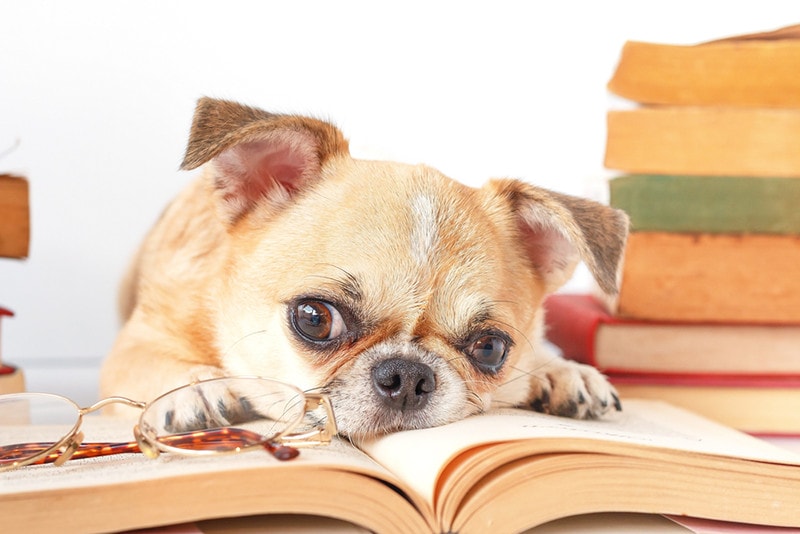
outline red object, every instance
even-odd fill
[[[544,303],[546,326],[546,338],[562,350],[564,357],[597,367],[595,352],[595,340],[596,332],[600,324],[613,322],[614,318],[607,312],[603,305],[590,295],[560,294],[555,294],[546,299]]]
[[[0,335],[0,375],[6,375],[14,373],[16,370],[16,368],[12,366],[6,365],[2,363],[2,338]],[[0,307],[0,318],[4,316],[10,317],[14,315],[12,311],[1,306]]]
[[[800,389],[800,376],[744,376],[699,374],[695,375],[687,374],[664,374],[652,375],[633,373],[613,373],[608,373],[609,380],[615,385],[672,386],[734,388],[785,388]]]
[[[720,377],[737,377],[752,383],[755,377],[784,380],[790,378],[800,381],[800,324],[790,325],[743,324],[703,322],[648,321],[623,317],[610,313],[601,301],[591,295],[581,294],[554,294],[544,302],[547,339],[562,350],[564,357],[593,366],[608,374],[624,375],[704,377],[708,380]]]

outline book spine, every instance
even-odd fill
[[[0,364],[0,394],[20,393],[25,391],[25,384],[24,375],[21,369],[5,364]]]
[[[611,206],[623,210],[630,216],[632,231],[649,231],[707,233],[723,233],[800,234],[800,180],[777,178],[636,175],[614,177],[609,184]]]
[[[607,88],[614,94],[633,101],[650,104],[785,108],[800,107],[800,42],[795,35],[785,32],[780,38],[760,39],[730,39],[693,46],[685,46],[638,42],[629,42],[624,45],[618,65]]]
[[[779,324],[800,323],[800,279],[797,275],[797,267],[800,263],[800,236],[701,234],[681,234],[650,232],[634,232],[628,238],[617,308],[619,315],[640,319],[667,321]]]
[[[595,350],[595,345],[597,329],[607,315],[601,304],[597,303],[590,295],[553,294],[544,302],[546,329],[546,338],[561,349],[564,357],[593,366],[597,365]]]
[[[621,384],[659,386],[709,387],[724,388],[761,388],[766,389],[773,388],[798,389],[800,395],[800,374],[761,375],[753,376],[745,376],[734,374],[710,373],[641,373],[608,369],[604,372],[614,384]]]
[[[623,400],[623,407],[626,398],[654,399],[684,408],[743,431],[758,434],[781,435],[800,435],[800,412],[786,407],[800,404],[800,380],[787,380],[735,381],[718,379],[690,378],[673,379],[630,377],[608,375]]]
[[[28,182],[24,178],[7,175],[0,175],[0,257],[17,258],[26,258],[29,252],[30,230],[29,197]]]
[[[781,177],[788,178],[800,178],[800,109],[752,109],[742,108],[660,107],[608,112],[605,167],[635,174]]]

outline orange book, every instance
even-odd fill
[[[7,175],[0,175],[0,257],[22,258],[27,257],[29,249],[30,231],[29,198],[28,183],[24,178]]]
[[[705,234],[679,234],[655,232],[632,232],[627,245],[620,289],[616,304],[616,312],[622,316],[649,320],[783,324],[800,322],[800,236]]]
[[[642,174],[727,176],[800,177],[800,109],[733,108],[713,107],[667,107],[644,107],[632,110],[608,112],[605,163],[607,168]]]
[[[654,104],[791,108],[800,108],[800,24],[770,32],[740,36],[694,45],[675,45],[640,42],[629,42],[625,44],[616,70],[608,85],[609,90],[618,96],[641,103]]]

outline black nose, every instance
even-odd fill
[[[431,368],[425,364],[400,358],[392,358],[383,361],[372,369],[373,385],[385,404],[392,408],[403,411],[416,410],[422,409],[426,405],[431,394],[435,389],[436,384],[434,374]]]

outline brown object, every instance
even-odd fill
[[[0,257],[19,258],[26,258],[29,252],[30,230],[29,195],[28,181],[23,178],[9,175],[0,175]]]
[[[797,378],[754,380],[718,380],[700,375],[683,379],[648,375],[640,376],[633,375],[621,376],[609,372],[609,377],[623,398],[654,399],[689,410],[721,423],[750,433],[774,435],[797,435],[800,428],[800,411],[786,408],[800,404],[800,385]]]
[[[618,314],[641,319],[683,321],[773,323],[800,323],[800,236],[700,234],[676,234],[653,232],[634,232],[629,236],[618,303]]]
[[[624,45],[618,66],[607,87],[612,93],[637,102],[653,104],[747,106],[784,108],[800,106],[800,24],[771,32],[740,36],[689,46],[636,42],[629,42]]]
[[[20,393],[25,391],[25,384],[24,375],[21,369],[7,365],[2,367],[0,371],[0,394]]]
[[[800,177],[800,109],[754,109],[734,108],[668,107],[652,108],[645,107],[633,110],[609,112],[605,167],[633,173],[653,174],[729,176]]]

